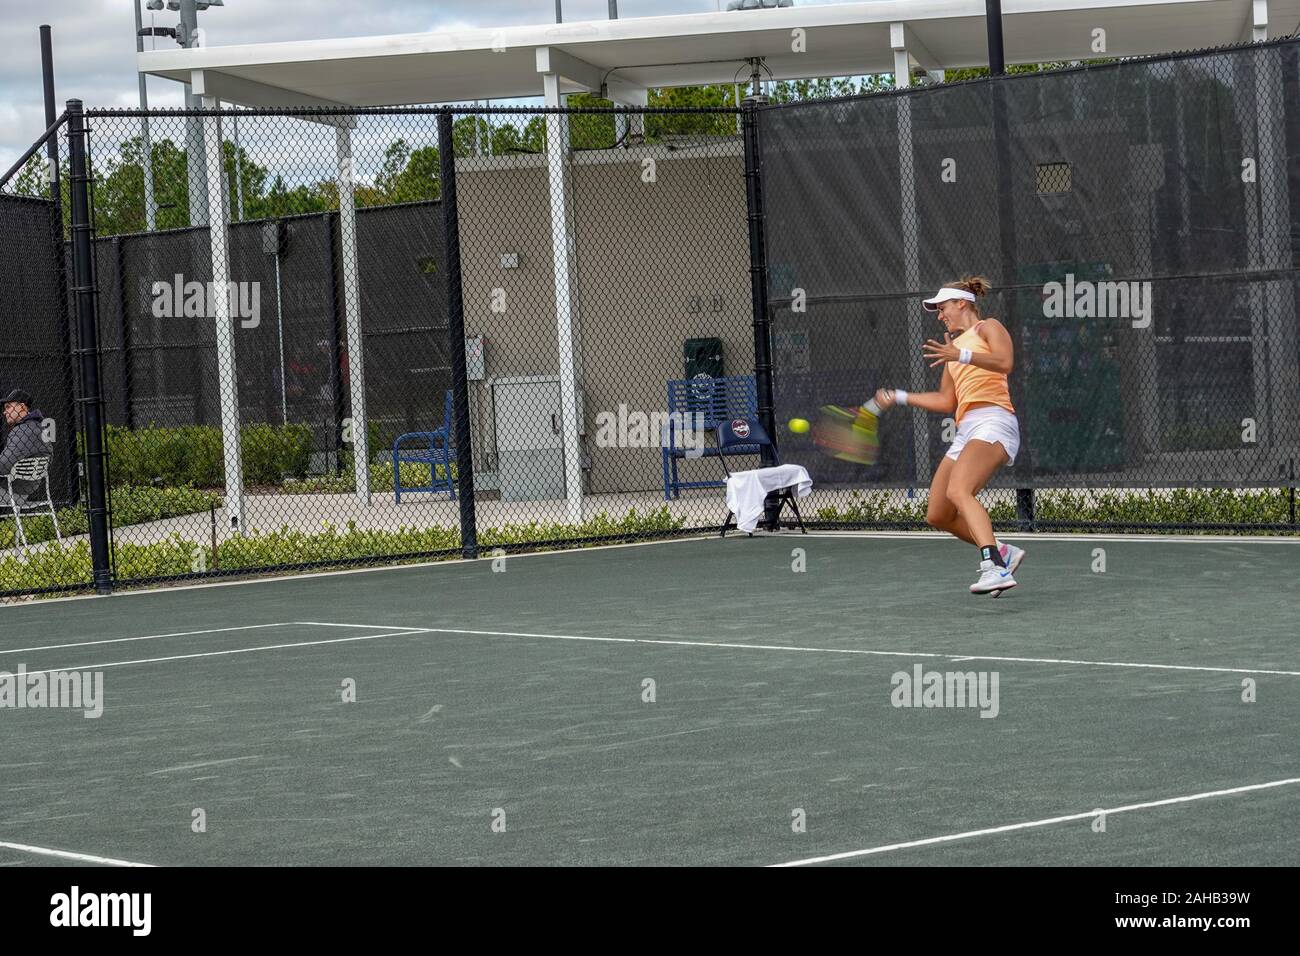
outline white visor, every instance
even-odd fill
[[[923,306],[927,311],[936,312],[940,303],[951,300],[963,299],[972,302],[976,301],[976,297],[972,292],[950,287],[942,287],[934,297],[923,301]]]

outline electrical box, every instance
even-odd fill
[[[484,338],[480,335],[467,337],[465,341],[465,356],[467,380],[472,381],[481,381],[485,378]]]
[[[501,501],[527,501],[563,499],[566,490],[561,414],[560,379],[548,376],[525,376],[493,379],[492,388],[495,440],[497,451]]]
[[[287,226],[282,220],[275,220],[262,225],[262,250],[265,255],[273,255],[278,256],[284,253],[287,243]]]
[[[701,376],[716,378],[724,375],[723,350],[722,339],[714,337],[687,339],[684,344],[684,377],[689,379]]]

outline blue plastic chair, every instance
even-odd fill
[[[678,426],[686,422],[706,432],[714,432],[720,423],[739,417],[754,417],[757,413],[757,392],[755,376],[721,376],[667,381],[667,411],[671,412],[661,452],[665,501],[677,498],[682,488],[720,487],[724,482],[716,480],[686,482],[679,478],[677,461],[689,457],[716,457],[719,453],[717,447],[709,446],[689,451],[679,444]],[[758,454],[758,446],[751,445],[748,449],[737,447],[732,449],[734,454]]]
[[[447,493],[449,500],[455,500],[455,484],[452,474],[453,462],[451,436],[453,404],[452,393],[449,389],[445,394],[444,421],[441,427],[433,431],[413,432],[402,434],[393,442],[392,455],[396,503],[401,503],[403,490],[409,493],[425,492]],[[401,467],[403,463],[428,465],[430,472],[430,484],[423,486],[403,486],[401,480]],[[407,440],[423,443],[406,447],[402,447]]]

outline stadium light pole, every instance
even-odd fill
[[[191,226],[207,225],[209,220],[208,195],[206,171],[202,162],[197,159],[204,155],[203,122],[200,116],[189,116],[187,120],[187,175]],[[199,44],[198,12],[214,6],[224,6],[224,0],[167,0],[167,9],[180,12],[180,22],[176,30],[176,41],[185,49],[195,49]],[[190,84],[184,84],[186,107],[195,110],[202,109],[202,100],[192,92]]]
[[[202,119],[197,116],[187,116],[186,121],[189,226],[208,225],[207,182],[203,159],[204,151]],[[168,0],[168,9],[179,10],[181,19],[177,29],[177,42],[185,49],[193,49],[197,44],[197,9],[195,0]],[[184,83],[185,106],[189,109],[202,109],[202,100],[193,93],[190,83]]]
[[[144,182],[144,192],[146,231],[151,232],[156,230],[157,205],[155,197],[149,116],[142,116],[142,162]],[[141,0],[133,1],[136,36],[136,53],[143,53],[144,47],[143,41],[145,33],[142,21]],[[139,106],[142,111],[148,111],[147,82],[145,74],[139,71],[137,66]],[[148,10],[155,11],[163,8],[163,0],[148,0]],[[149,32],[153,35],[152,27]]]

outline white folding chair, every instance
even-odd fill
[[[15,463],[9,474],[5,477],[8,495],[9,515],[0,508],[0,517],[12,517],[16,523],[16,535],[19,546],[24,548],[27,544],[21,518],[49,515],[52,519],[57,539],[61,546],[62,541],[56,512],[52,502],[49,480],[49,457],[28,457]],[[44,485],[44,501],[32,500],[32,495],[20,496],[14,490],[13,481],[36,482]]]

